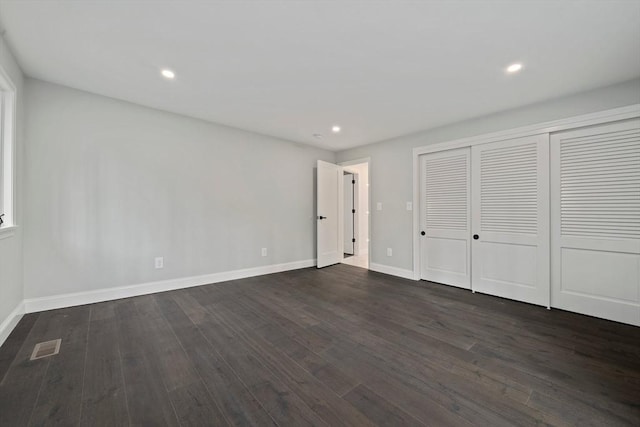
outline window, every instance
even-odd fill
[[[0,215],[2,215],[2,224],[0,224],[0,229],[5,229],[15,225],[14,210],[14,197],[15,155],[14,151],[15,137],[15,88],[5,72],[0,67]]]

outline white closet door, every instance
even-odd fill
[[[421,278],[427,280],[470,289],[470,148],[465,148],[424,155],[420,158],[421,178],[421,205],[420,209],[421,225],[421,265]]]
[[[545,134],[498,142],[472,146],[472,261],[472,290],[539,305],[549,306],[550,293],[549,258],[549,135]]]
[[[640,326],[640,119],[623,122],[558,133],[551,136],[552,241],[552,306],[572,311]]]

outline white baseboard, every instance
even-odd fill
[[[417,280],[414,277],[414,272],[411,270],[407,270],[395,267],[374,263],[370,263],[369,269],[378,272],[395,276],[411,280]]]
[[[24,302],[20,302],[17,306],[0,324],[0,347],[4,343],[10,334],[21,319],[25,313]]]
[[[173,290],[186,288],[221,282],[298,269],[316,266],[316,259],[298,261],[216,273],[211,274],[166,280],[120,287],[95,290],[29,299],[25,299],[23,312],[29,313],[88,304]]]

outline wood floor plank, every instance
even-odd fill
[[[435,400],[421,390],[390,374],[368,359],[373,356],[368,352],[362,352],[352,348],[343,349],[338,342],[335,346],[325,352],[326,356],[335,363],[340,363],[343,368],[347,370],[366,385],[387,400],[427,425],[440,426],[469,426],[473,425],[459,414],[455,405],[447,407],[445,402]]]
[[[523,404],[522,400],[509,403],[511,411],[495,410],[487,410],[484,406],[476,404],[478,399],[487,401],[487,407],[502,405],[502,400],[493,398],[500,389],[488,388],[486,384],[477,383],[472,386],[465,380],[452,372],[446,370],[424,358],[425,355],[436,356],[434,352],[418,340],[413,339],[405,332],[392,329],[379,328],[369,322],[350,323],[348,316],[340,323],[335,323],[334,334],[340,334],[339,330],[348,331],[350,335],[344,336],[345,340],[351,339],[377,353],[384,360],[378,361],[379,369],[398,366],[390,371],[400,379],[408,382],[433,398],[450,408],[455,407],[459,409],[461,415],[471,421],[486,417],[486,422],[494,425],[514,423],[529,424],[537,417],[545,419],[545,415],[529,408]],[[404,372],[412,372],[413,376],[405,376]],[[473,399],[464,397],[471,394],[475,395]],[[431,386],[434,381],[439,387]],[[334,318],[340,318],[336,312]],[[422,350],[416,352],[415,348]]]
[[[284,332],[290,336],[296,336],[299,340],[304,341],[305,346],[317,353],[321,352],[332,344],[332,338],[330,335],[317,332],[313,327],[303,327],[280,314],[280,310],[275,310],[257,296],[253,295],[238,302],[247,305],[251,305],[258,311],[266,311],[270,313],[269,317],[275,325],[279,326]],[[264,294],[260,291],[260,295]]]
[[[222,313],[229,321],[228,325],[237,325],[236,330],[255,351],[262,355],[266,365],[271,370],[319,416],[329,425],[362,426],[370,425],[369,420],[354,407],[343,400],[329,388],[306,371],[277,348],[257,334],[253,334],[250,328],[243,327],[243,318],[246,313],[240,305],[227,303],[224,307],[217,307],[218,312]]]
[[[212,345],[218,349],[225,360],[266,410],[278,424],[293,425],[327,425],[307,405],[264,365],[261,356],[252,349],[233,331],[219,319],[221,318],[210,309],[211,320],[199,326],[202,332]]]
[[[353,322],[343,318],[343,322],[337,323],[335,319],[333,333],[335,337],[345,331],[350,333],[344,337],[378,352],[384,351],[388,358],[392,360],[401,357],[398,361],[406,359],[410,365],[412,359],[421,361],[417,369],[426,370],[425,379],[435,370],[440,371],[448,371],[457,376],[459,373],[478,385],[488,389],[493,393],[516,399],[521,402],[526,402],[532,390],[512,381],[491,375],[487,372],[482,371],[464,359],[454,359],[450,355],[464,353],[454,346],[423,336],[417,337],[401,329],[393,328],[379,328],[376,324],[370,325],[368,321]]]
[[[68,309],[41,312],[0,386],[0,425],[15,426],[24,426],[28,425],[51,362],[51,357],[31,361],[30,358],[35,345],[40,342],[61,338],[69,324]],[[76,375],[78,372],[71,372],[70,375]]]
[[[425,425],[407,413],[375,393],[367,387],[361,384],[356,387],[344,396],[344,398],[368,416],[377,426],[387,426],[391,427],[398,426],[421,426]]]
[[[82,410],[81,425],[102,426],[125,426],[129,424],[129,419],[126,396],[117,331],[117,323],[112,319],[115,315],[115,310],[111,310],[113,316],[105,318],[101,312],[97,317],[92,306],[92,318],[90,322],[82,401]]]
[[[252,426],[275,425],[433,425],[437,426],[586,425],[640,425],[640,328],[483,295],[428,282],[416,282],[345,265],[337,265],[322,269],[308,268],[151,295],[25,316],[0,352],[0,426],[49,425],[229,425]],[[28,360],[35,343],[63,337],[61,354],[36,361]]]
[[[149,353],[149,348],[153,348],[153,344],[148,342],[148,336],[135,306],[134,299],[130,299],[116,306],[116,315],[118,331],[118,339],[130,421],[132,425],[138,425],[179,426],[178,421],[162,377],[160,369],[154,355]]]
[[[359,380],[353,378],[350,374],[324,359],[291,337],[285,336],[272,343],[302,367],[337,394],[342,396],[359,384]]]
[[[39,315],[39,313],[32,313],[24,315],[24,316],[0,348],[0,383],[1,385],[5,376],[29,334]]]
[[[562,382],[567,387],[590,395],[593,400],[591,404],[580,405],[578,401],[574,402],[573,406],[582,408],[575,412],[581,414],[592,413],[591,407],[598,406],[605,408],[610,405],[609,399],[614,398],[616,410],[612,411],[608,410],[600,411],[603,417],[613,422],[618,419],[635,420],[640,422],[640,399],[636,393],[640,388],[636,382],[630,384],[625,381],[618,381],[606,382],[600,375],[596,375],[593,371],[586,371],[582,368],[568,373],[563,371],[558,367],[554,368],[548,363],[529,359],[527,354],[508,354],[504,348],[498,351],[478,344],[473,350],[486,357],[496,359],[511,367],[516,366],[520,370],[544,379],[553,385]],[[543,409],[547,412],[562,416],[566,416],[563,411],[554,410],[552,406],[534,404],[540,400],[541,392],[535,389],[529,406]],[[580,375],[579,372],[588,373],[587,375]]]
[[[419,387],[428,387],[423,389],[424,392],[430,392],[434,398],[439,399],[450,407],[460,407],[470,412],[464,413],[467,419],[472,420],[478,419],[481,413],[487,418],[487,422],[491,421],[494,425],[499,422],[506,424],[515,420],[505,420],[500,413],[489,412],[480,407],[472,400],[459,395],[453,401],[442,400],[443,394],[438,390],[432,390],[427,385],[428,378],[436,375],[437,371],[432,370],[423,375],[423,383],[413,384]],[[363,325],[361,321],[359,324],[348,325],[348,323],[336,324],[338,330],[346,328],[351,334],[351,338],[360,338],[358,342],[362,345],[366,345],[368,341],[373,339],[376,345],[372,347],[373,351],[389,344],[377,338],[366,330],[362,328]],[[405,333],[396,334],[392,331],[379,330],[374,328],[376,331],[393,340],[397,336],[395,342],[410,347],[416,344],[416,342],[412,342],[408,344],[402,342],[406,341]],[[531,419],[535,412],[521,405],[518,410],[512,411],[513,416],[519,415],[520,421],[524,422]],[[412,367],[411,364],[404,369],[416,371],[425,369],[424,365],[416,364]],[[324,316],[335,318],[340,316],[339,312],[335,311],[326,315]],[[457,387],[465,388],[465,383],[461,381],[457,381]],[[348,316],[342,316],[347,320],[356,321],[350,313]],[[491,395],[488,390],[487,397],[489,399]],[[393,356],[389,356],[389,360],[393,360]],[[455,390],[449,390],[453,392],[456,397]],[[436,376],[443,377],[441,373]],[[409,380],[415,381],[414,377]],[[457,378],[451,377],[452,380]]]
[[[165,317],[181,342],[194,366],[202,379],[203,383],[223,413],[226,421],[233,425],[240,426],[261,426],[276,425],[273,420],[257,400],[245,386],[227,363],[222,358],[219,353],[204,336],[199,329],[187,315],[181,306],[168,294],[157,295],[157,300]],[[186,309],[189,313],[198,313],[199,310]],[[180,299],[183,304],[191,301],[187,299]],[[201,318],[196,314],[196,319]]]
[[[182,427],[191,426],[198,426],[213,425],[218,426],[229,425],[215,402],[211,397],[207,389],[201,381],[198,381],[175,389],[170,392],[170,397],[176,411],[179,422]]]
[[[199,378],[180,343],[161,313],[152,294],[134,299],[135,306],[138,313],[139,325],[145,332],[146,338],[142,343],[145,347],[148,354],[154,356],[152,360],[156,363],[168,391],[199,381]]]
[[[349,311],[347,316],[333,308],[327,311],[322,311],[322,304],[317,301],[312,301],[313,307],[308,307],[319,317],[336,319],[341,317],[347,323],[335,323],[337,332],[327,329],[326,334],[339,335],[343,329],[351,332],[350,339],[359,339],[360,344],[365,344],[373,339],[377,346],[390,344],[385,341],[380,341],[380,338],[374,337],[375,333],[381,333],[388,338],[390,337],[410,350],[417,348],[423,356],[429,356],[428,363],[432,362],[435,358],[441,366],[447,369],[467,370],[466,375],[470,378],[479,380],[486,386],[491,386],[496,393],[515,397],[522,402],[528,400],[531,390],[514,383],[501,380],[484,375],[478,376],[479,370],[468,363],[464,369],[462,364],[454,364],[448,354],[453,350],[458,350],[445,343],[436,341],[421,336],[417,342],[408,338],[409,333],[398,329],[397,325],[392,327],[392,335],[382,329],[377,328],[376,325],[371,325],[374,335],[369,332],[363,326],[370,323],[370,319],[354,316]],[[435,349],[444,348],[443,353],[438,353]],[[427,340],[426,343],[420,342]]]
[[[79,306],[60,310],[57,314],[62,315],[60,337],[62,341],[58,355],[50,356],[49,366],[45,375],[33,413],[29,425],[66,425],[70,419],[77,423],[80,419],[82,403],[82,393],[84,377],[84,370],[89,326],[90,306]]]
[[[636,416],[629,415],[629,411],[625,412],[620,417],[620,414],[611,412],[604,412],[587,404],[579,406],[577,405],[567,405],[564,400],[560,400],[546,394],[534,390],[529,403],[530,407],[538,408],[560,419],[564,419],[567,425],[582,426],[606,426],[610,427],[619,426],[637,426],[640,422],[640,416],[636,410]]]
[[[491,412],[475,405],[467,405],[465,401],[445,389],[440,388],[445,385],[434,380],[430,381],[425,380],[422,374],[420,379],[415,377],[413,371],[389,365],[386,359],[365,347],[345,341],[337,343],[323,354],[336,363],[340,362],[355,372],[365,385],[379,392],[386,399],[423,422],[433,425],[465,425],[471,425],[476,422],[496,426],[506,426],[510,424]]]
[[[302,328],[298,327],[292,328],[286,326],[279,322],[275,322],[256,329],[256,333],[268,342],[282,351],[293,360],[336,393],[342,395],[359,383],[347,373],[328,362],[311,349],[321,352],[329,346],[332,342],[331,338],[326,334],[319,333],[317,329],[310,327]],[[258,304],[246,298],[235,302],[242,307],[237,311],[245,313],[251,312],[260,313],[265,318],[277,319],[279,310],[268,305]],[[313,322],[314,327],[320,323]]]
[[[221,353],[226,361],[268,413],[278,424],[289,425],[324,425],[320,418],[307,406],[270,371],[265,367],[258,356],[244,344],[239,342],[237,337],[223,326],[216,322],[201,324],[201,329],[209,341],[215,346],[222,349]]]

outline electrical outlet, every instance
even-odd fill
[[[156,257],[155,260],[155,268],[158,269],[162,269],[163,267],[164,262],[163,261],[163,257]]]
[[[268,256],[267,255],[267,248],[262,248],[261,251],[261,255],[264,257]]]
[[[406,205],[406,210],[408,211],[412,211],[412,202],[407,202]]]
[[[377,202],[376,208],[378,211],[382,211],[382,202]]]
[[[387,248],[387,256],[390,257],[394,254],[393,253],[392,248]]]

